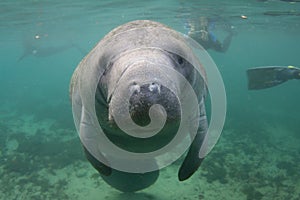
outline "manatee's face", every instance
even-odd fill
[[[127,71],[130,73],[125,73],[124,76],[128,76],[127,80],[132,80],[132,81],[120,83],[126,85],[129,83],[126,90],[124,92],[128,91],[130,95],[129,102],[129,112],[132,119],[135,123],[141,126],[144,126],[150,123],[149,112],[150,107],[156,104],[161,105],[165,110],[167,117],[167,123],[169,123],[180,120],[180,106],[178,96],[181,91],[183,86],[177,76],[174,72],[176,71],[186,78],[191,74],[191,67],[189,67],[187,62],[183,58],[167,52],[162,52],[159,56],[164,62],[164,65],[160,62],[153,63],[143,62],[137,68]],[[137,70],[142,73],[138,75]],[[131,74],[132,70],[136,70]]]
[[[144,49],[126,53],[115,60],[104,78],[107,82],[107,97],[108,109],[107,118],[113,130],[108,130],[107,136],[117,141],[119,145],[121,140],[125,142],[121,147],[132,150],[129,145],[131,138],[127,137],[127,141],[123,138],[127,134],[122,134],[119,127],[122,127],[124,132],[131,132],[138,138],[153,138],[149,139],[149,147],[152,150],[165,145],[173,138],[180,123],[181,116],[181,112],[179,94],[183,92],[184,88],[183,84],[178,76],[182,76],[186,79],[190,78],[193,67],[181,57],[162,50]],[[134,146],[135,151],[150,151],[143,142],[140,147]],[[160,133],[153,137],[153,132]],[[95,112],[100,112],[101,108],[97,110],[97,107]],[[122,135],[122,139],[119,138]]]
[[[175,77],[169,77],[168,71],[176,69],[176,67],[169,56],[163,52],[140,52],[141,57],[137,57],[138,51],[133,55],[126,55],[118,61],[117,61],[113,67],[117,68],[121,65],[125,65],[127,66],[122,73],[118,81],[115,85],[114,91],[111,95],[111,102],[109,102],[110,109],[122,108],[124,104],[124,101],[128,101],[129,113],[131,117],[138,125],[143,126],[147,125],[150,121],[149,114],[148,114],[150,106],[157,104],[161,105],[165,108],[169,118],[175,119],[178,118],[179,113],[178,106],[179,106],[176,93],[179,93],[178,83]],[[125,60],[127,60],[125,63],[120,63]],[[132,61],[128,60],[132,59]]]

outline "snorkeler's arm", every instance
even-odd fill
[[[213,49],[219,52],[226,52],[228,49],[231,42],[232,36],[232,34],[229,34],[224,40],[222,44],[219,40],[212,41],[213,43]]]
[[[212,46],[212,50],[213,49],[216,51],[220,52],[224,52],[224,49],[222,43],[218,40],[212,42],[213,45],[210,46]]]

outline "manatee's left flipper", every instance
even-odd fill
[[[207,133],[208,125],[206,113],[204,103],[204,102],[203,98],[200,104],[200,112],[199,127],[197,133],[185,158],[179,170],[178,177],[180,181],[183,181],[187,179],[191,176],[192,176],[194,172],[198,169],[204,158],[199,158],[199,152],[206,134]]]
[[[111,168],[98,160],[88,151],[84,145],[83,146],[84,152],[86,156],[86,157],[88,160],[97,171],[102,175],[106,176],[110,176],[112,172],[112,168]],[[105,159],[103,155],[101,155],[103,160],[104,159]]]

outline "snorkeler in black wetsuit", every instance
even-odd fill
[[[213,21],[211,21],[208,19],[204,17],[200,17],[199,22],[199,24],[195,24],[189,23],[189,27],[190,29],[188,33],[188,35],[202,45],[204,49],[212,49],[219,52],[226,52],[231,42],[231,41],[233,34],[232,29],[228,30],[228,34],[223,41],[223,43],[218,40],[212,31],[214,25]]]

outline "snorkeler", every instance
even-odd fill
[[[212,49],[219,52],[226,52],[231,42],[232,36],[234,35],[232,30],[231,27],[226,30],[229,34],[227,35],[223,41],[223,43],[219,41],[213,32],[214,25],[214,21],[206,18],[207,17],[200,17],[199,22],[195,23],[189,23],[189,30],[188,35],[202,45],[204,49]]]
[[[247,70],[248,82],[248,89],[251,90],[255,90],[269,88],[280,84],[293,79],[300,79],[300,68],[297,68],[293,66],[268,66],[266,67],[260,67],[252,68]]]

